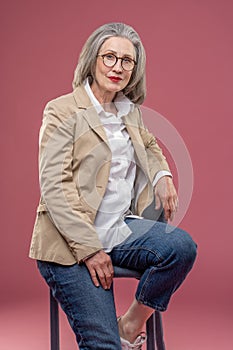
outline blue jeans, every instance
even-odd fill
[[[192,267],[196,256],[196,245],[186,232],[178,228],[174,228],[172,232],[166,232],[166,224],[143,219],[125,219],[133,233],[125,241],[117,246],[109,253],[112,259],[113,265],[142,271],[142,275],[136,293],[136,299],[141,303],[159,311],[165,311],[172,295],[183,281]],[[113,288],[105,290],[101,287],[94,287],[88,271],[85,265],[62,266],[54,263],[38,261],[39,270],[66,314],[76,337],[80,350],[121,350],[113,292]]]

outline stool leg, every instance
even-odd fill
[[[147,342],[147,350],[157,350],[156,345],[155,325],[154,322],[154,312],[147,321],[146,324]]]
[[[148,320],[146,324],[147,340],[147,350],[165,350],[165,346],[163,338],[163,334],[162,319],[161,315],[159,312],[155,311]]]
[[[165,345],[163,337],[163,333],[162,318],[161,313],[156,311],[154,314],[155,322],[156,341],[156,342],[158,350],[165,350]]]
[[[59,340],[59,315],[58,304],[55,298],[53,297],[51,289],[50,290],[50,338],[51,350],[58,350],[60,349]]]

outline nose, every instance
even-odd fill
[[[120,59],[118,59],[116,63],[113,67],[113,71],[117,72],[118,73],[122,72],[123,71],[122,64],[122,60]]]

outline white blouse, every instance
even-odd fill
[[[87,80],[85,83],[85,88],[92,103],[96,109],[104,128],[112,154],[112,159],[110,173],[107,188],[95,219],[95,226],[97,233],[105,251],[110,252],[114,246],[122,242],[130,235],[131,231],[128,226],[124,221],[124,217],[130,207],[133,196],[133,188],[136,171],[136,166],[134,156],[134,149],[128,133],[122,120],[122,116],[127,115],[135,105],[127,98],[123,94],[119,93],[115,101],[115,105],[118,111],[116,115],[106,112],[95,97]]]
[[[97,233],[105,251],[110,252],[114,246],[124,241],[132,232],[124,221],[126,214],[129,210],[134,193],[134,183],[136,171],[136,167],[134,153],[134,149],[130,138],[122,119],[123,116],[128,114],[135,106],[123,93],[118,93],[114,103],[116,107],[117,111],[116,115],[106,112],[94,95],[87,79],[84,85],[87,93],[100,118],[107,136],[112,155],[112,159],[110,173],[107,187],[103,199],[99,208],[94,222]],[[161,171],[156,177],[154,184],[160,177],[171,173]]]

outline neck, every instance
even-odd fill
[[[112,103],[114,99],[116,94],[115,92],[103,91],[101,90],[95,81],[94,80],[91,86],[91,89],[94,95],[101,105],[106,104],[110,104]]]

